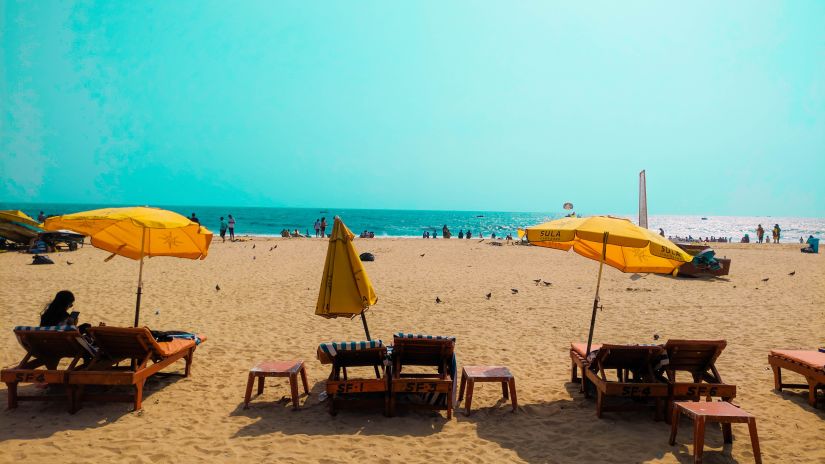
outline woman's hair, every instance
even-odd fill
[[[41,314],[45,319],[52,319],[51,315],[60,315],[65,313],[75,300],[75,298],[72,292],[67,290],[62,290],[57,293],[54,299],[44,310]]]

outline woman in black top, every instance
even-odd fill
[[[68,311],[73,305],[75,298],[71,291],[63,290],[57,293],[54,299],[44,310],[41,314],[40,326],[45,326],[76,325],[77,321]]]

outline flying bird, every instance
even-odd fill
[[[215,287],[216,291],[220,291],[221,289],[218,283]]]
[[[518,289],[512,288],[511,290],[512,294],[518,294],[519,290],[518,292]]]
[[[487,294],[486,295],[486,299],[489,300],[491,299],[492,294],[491,292]]]
[[[435,303],[438,304],[442,302],[442,300],[439,300],[441,299],[437,296],[435,300]]]
[[[795,271],[793,271],[788,274],[789,276],[793,276],[795,275]]]

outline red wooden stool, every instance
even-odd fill
[[[724,401],[720,402],[693,402],[685,401],[674,403],[669,444],[674,446],[680,414],[684,414],[694,420],[694,464],[701,463],[703,451],[705,427],[707,421],[720,422],[722,426],[724,443],[732,443],[732,436],[731,423],[748,423],[754,456],[756,464],[762,464],[755,420],[754,416],[736,406]]]
[[[465,414],[469,416],[470,412],[475,382],[501,382],[503,398],[507,399],[511,397],[513,413],[517,407],[517,400],[514,377],[507,367],[503,366],[463,366],[458,402],[464,398],[465,384],[467,388],[467,394],[465,406]]]
[[[258,379],[257,395],[262,395],[264,388],[264,377],[288,377],[291,390],[291,397],[294,411],[298,409],[299,399],[297,376],[300,373],[305,392],[308,396],[309,392],[305,367],[302,360],[293,360],[291,361],[264,361],[259,363],[250,370],[248,378],[244,403],[244,409],[248,409],[251,398],[253,385],[256,378]]]

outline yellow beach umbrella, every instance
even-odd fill
[[[15,222],[35,227],[39,227],[39,223],[29,216],[19,210],[0,210],[0,220],[5,221],[11,222]]]
[[[205,259],[212,239],[212,233],[204,227],[179,214],[162,209],[146,207],[125,207],[100,209],[47,218],[44,224],[45,230],[70,230],[90,237],[92,246],[114,253],[107,260],[116,255],[140,261],[135,317],[135,327],[139,324],[140,303],[142,291],[142,276],[144,257],[165,256],[194,259]]]
[[[587,353],[589,354],[592,341],[596,312],[599,306],[599,288],[604,263],[625,272],[671,273],[684,263],[692,261],[693,257],[665,238],[646,229],[637,226],[627,219],[604,216],[581,218],[564,218],[527,228],[527,240],[534,245],[563,250],[573,249],[578,254],[600,262],[599,271],[587,347]]]
[[[330,238],[315,314],[328,318],[341,317],[353,317],[360,314],[362,319],[367,339],[371,340],[364,314],[366,310],[378,301],[372,285],[353,243],[354,235],[336,215]]]
[[[27,243],[38,235],[42,230],[36,221],[21,211],[17,210],[0,210],[0,237],[6,238],[14,242],[21,243]]]

